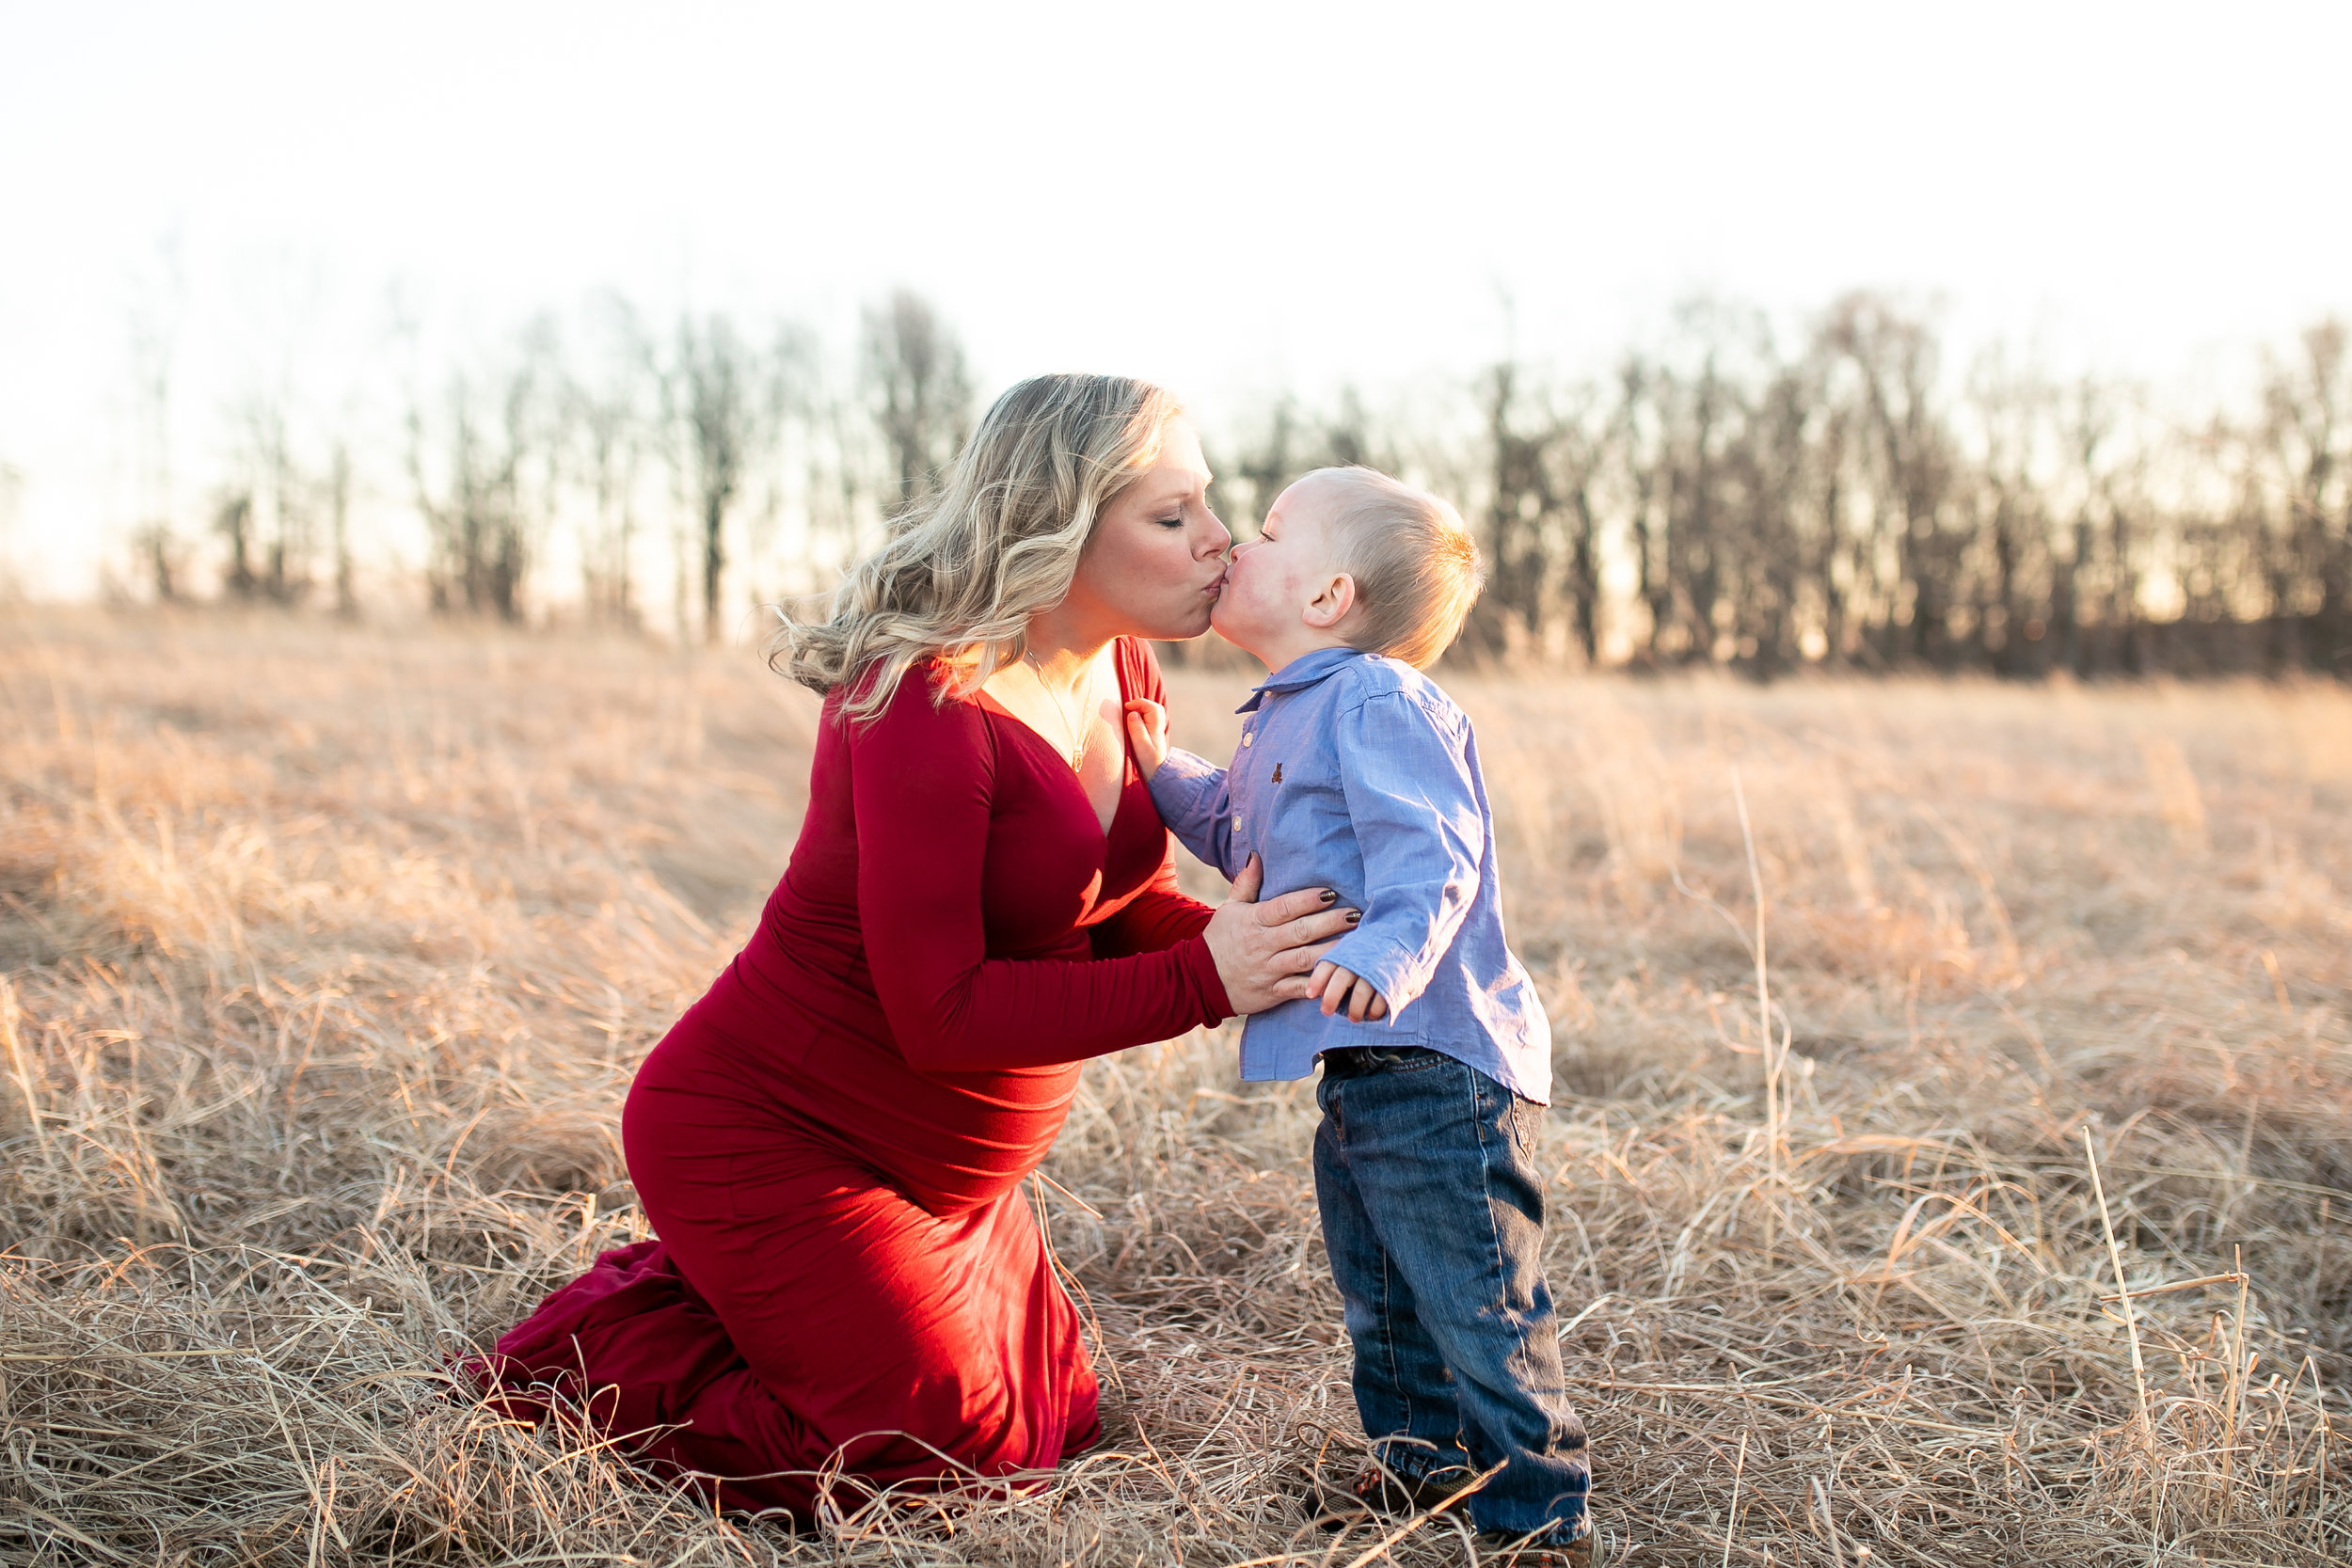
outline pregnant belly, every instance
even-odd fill
[[[888,1037],[878,1007],[844,1009],[823,1029],[774,1009],[739,1008],[732,970],[669,1033],[639,1070],[627,1111],[632,1162],[641,1148],[661,1148],[665,1159],[728,1163],[712,1168],[753,1178],[769,1164],[813,1146],[840,1153],[937,1215],[960,1212],[1000,1198],[1041,1162],[1067,1117],[1081,1071],[1077,1063],[1032,1069],[928,1075],[909,1067]]]

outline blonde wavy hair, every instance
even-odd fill
[[[953,674],[934,698],[974,689],[1025,652],[1028,619],[1065,599],[1092,529],[1103,509],[1156,461],[1166,426],[1183,409],[1170,393],[1148,382],[1123,377],[1059,373],[1025,380],[997,398],[935,492],[892,517],[884,545],[851,568],[826,603],[822,619],[802,619],[785,608],[768,651],[771,666],[820,694],[853,687],[841,711],[848,719],[869,720],[886,708],[909,670],[932,657],[946,660]]]

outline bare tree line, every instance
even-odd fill
[[[1953,377],[1929,318],[1882,295],[1841,297],[1783,351],[1757,311],[1706,301],[1684,308],[1661,344],[1624,355],[1605,376],[1568,380],[1506,358],[1457,390],[1451,405],[1381,419],[1351,392],[1318,413],[1284,397],[1213,453],[1219,510],[1244,532],[1286,482],[1323,463],[1369,463],[1423,480],[1458,499],[1481,534],[1492,578],[1456,657],[1655,668],[1714,666],[1769,678],[1803,668],[1974,670],[2000,675],[2326,672],[2352,678],[2352,360],[2342,324],[2324,321],[2265,363],[2258,403],[2186,429],[2164,422],[2126,383],[2053,377],[1993,353]],[[898,507],[927,490],[970,432],[975,389],[955,333],[923,299],[899,292],[866,309],[851,363],[837,371],[803,326],[755,330],[722,314],[691,315],[658,330],[619,299],[531,324],[499,353],[405,392],[403,490],[424,530],[424,594],[434,611],[516,620],[557,599],[606,627],[648,626],[646,553],[667,544],[674,629],[715,641],[758,601],[821,589]],[[349,448],[305,467],[291,454],[283,401],[261,396],[243,413],[243,464],[214,509],[225,597],[288,604],[326,599],[354,613]],[[184,594],[186,544],[151,523],[135,539],[155,596]],[[578,583],[547,578],[559,530]]]
[[[684,316],[667,335],[655,334],[624,301],[605,300],[583,327],[585,370],[569,363],[551,320],[523,334],[505,363],[451,376],[438,420],[428,418],[421,399],[410,401],[408,473],[430,542],[425,579],[433,609],[516,620],[523,614],[525,583],[560,517],[576,519],[580,604],[596,624],[635,627],[645,616],[639,552],[647,510],[669,521],[675,623],[714,641],[725,633],[736,540],[762,555],[788,509],[800,524],[799,556],[811,564],[846,558],[860,535],[924,489],[958,448],[970,424],[972,389],[958,340],[927,303],[903,291],[865,312],[858,371],[847,386],[831,386],[815,340],[791,323],[760,337],[723,313]]]
[[[2091,379],[2058,381],[1989,354],[1951,389],[1931,323],[1883,296],[1853,293],[1821,312],[1794,352],[1778,352],[1758,313],[1709,303],[1685,308],[1666,347],[1626,355],[1606,380],[1550,382],[1518,361],[1492,365],[1475,385],[1475,434],[1375,428],[1352,398],[1321,419],[1278,404],[1234,463],[1228,512],[1246,516],[1306,467],[1359,460],[1419,475],[1465,503],[1490,562],[1491,583],[1464,637],[1467,656],[1660,667],[1717,666],[1768,678],[1812,664],[1860,670],[1975,670],[2004,676],[2320,672],[2352,679],[2352,362],[2343,324],[2326,320],[2265,363],[2259,407],[2183,429],[2163,423],[2129,386]]]
[[[960,341],[927,302],[901,291],[865,311],[853,367],[832,374],[812,333],[792,323],[760,332],[723,313],[692,313],[660,330],[622,299],[600,298],[569,323],[543,315],[487,354],[402,388],[398,473],[389,497],[421,522],[422,595],[433,613],[519,622],[558,602],[596,626],[637,629],[659,619],[646,598],[649,577],[668,581],[673,627],[714,641],[760,600],[816,589],[900,506],[928,488],[970,430],[973,390]],[[231,473],[210,500],[213,571],[223,601],[287,606],[327,602],[357,614],[351,447],[339,441],[305,463],[290,436],[287,396],[264,389],[237,410]],[[132,566],[155,600],[188,598],[197,540],[175,531],[155,495],[168,494],[168,478],[145,482]],[[135,329],[142,429],[163,429],[167,356]],[[549,579],[559,555],[579,574],[573,585]],[[648,553],[668,546],[669,572],[648,573]],[[778,532],[792,525],[791,560],[777,562]],[[139,442],[150,455],[167,451],[159,435]]]

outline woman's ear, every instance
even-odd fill
[[[1327,632],[1343,620],[1356,605],[1357,592],[1351,574],[1336,573],[1325,580],[1304,610],[1302,617],[1306,625]]]

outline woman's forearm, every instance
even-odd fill
[[[1205,941],[1196,935],[1160,951],[1111,958],[1071,960],[986,959],[954,974],[888,974],[878,964],[875,978],[894,1037],[910,1066],[934,1072],[1017,1069],[1072,1062],[1176,1036],[1229,1017],[1230,1007]]]

